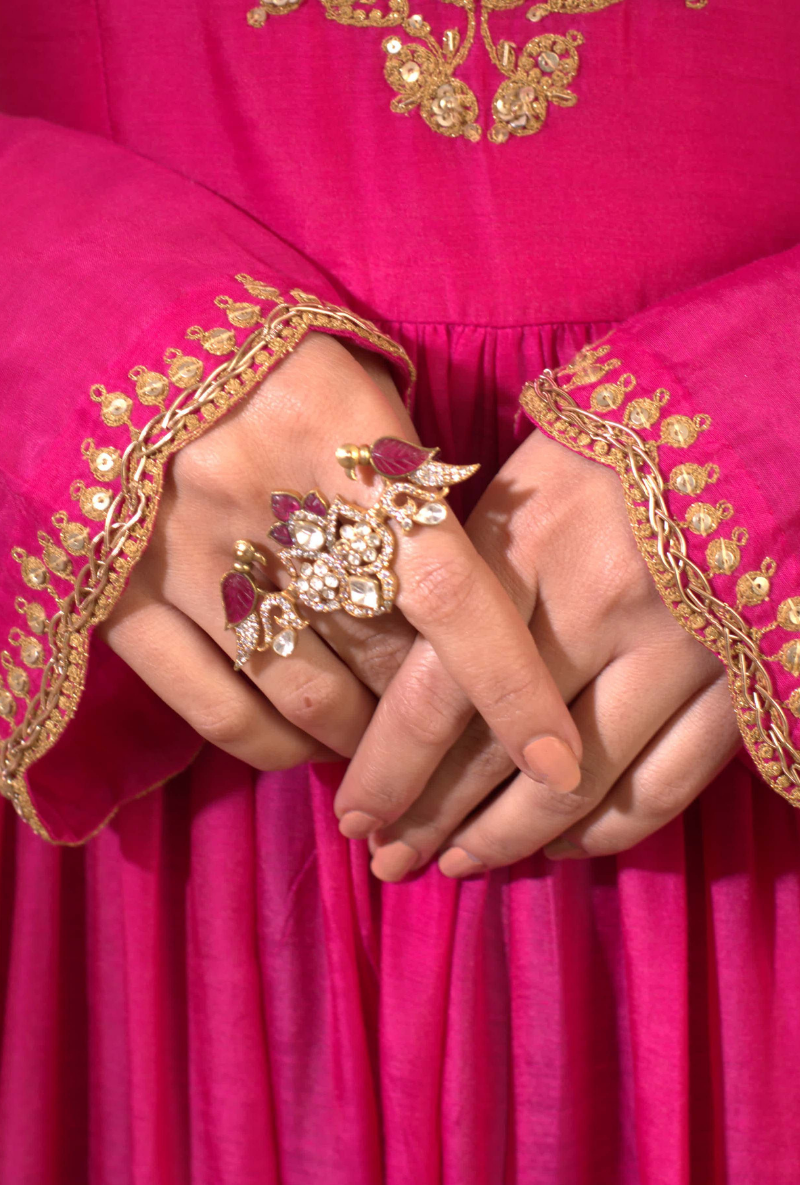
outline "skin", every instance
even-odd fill
[[[617,477],[612,471],[578,456],[537,432],[521,445],[493,481],[467,524],[468,533],[523,615],[580,732],[583,753],[580,784],[566,791],[517,773],[497,795],[491,792],[516,772],[490,728],[475,714],[462,732],[463,718],[438,712],[431,724],[431,704],[442,698],[443,669],[424,640],[419,639],[379,705],[335,800],[338,814],[355,807],[378,814],[389,824],[370,837],[375,875],[391,882],[437,857],[445,875],[462,876],[514,862],[542,848],[554,859],[613,854],[635,845],[683,811],[739,749],[740,739],[722,664],[681,628],[662,602],[634,542]],[[403,738],[422,732],[426,741],[426,761],[398,767],[393,758]]]
[[[333,455],[343,438],[367,442],[385,434],[417,439],[384,364],[363,351],[314,333],[242,405],[174,460],[153,540],[103,632],[110,646],[204,738],[261,770],[286,768],[304,761],[352,758],[334,805],[343,835],[370,840],[375,876],[394,882],[436,858],[445,875],[461,876],[508,864],[544,846],[552,858],[613,853],[633,845],[680,813],[736,751],[740,740],[720,663],[684,632],[662,604],[635,546],[616,476],[535,432],[495,477],[464,530],[452,519],[401,538],[395,565],[401,588],[393,614],[369,620],[312,613],[291,660],[257,654],[240,674],[233,673],[234,634],[225,631],[218,589],[235,538],[251,538],[260,551],[276,553],[267,537],[272,489],[321,490],[369,506],[375,487],[348,481]],[[276,563],[269,573],[275,584],[286,582]]]
[[[225,630],[218,581],[232,561],[232,540],[245,536],[273,560],[278,549],[266,535],[271,521],[270,494],[273,489],[322,490],[368,506],[375,497],[378,481],[351,482],[334,458],[345,424],[347,437],[361,442],[389,434],[416,440],[414,429],[385,369],[361,351],[348,350],[334,338],[312,333],[241,406],[174,460],[153,539],[103,633],[110,646],[204,738],[261,770],[291,767],[303,761],[352,757],[369,723],[376,705],[418,635],[427,639],[448,671],[453,700],[478,709],[521,768],[531,720],[579,751],[578,731],[517,609],[452,515],[439,527],[416,530],[401,542],[395,566],[400,583],[396,612],[368,621],[341,614],[313,615],[313,626],[302,631],[290,661],[269,653],[255,655],[242,674],[233,673],[234,634]],[[465,647],[476,605],[485,624],[478,644]],[[276,561],[269,572],[274,583],[287,582]]]

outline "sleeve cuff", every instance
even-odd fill
[[[718,656],[726,669],[732,700],[746,749],[766,783],[796,806],[800,804],[800,587],[786,536],[760,501],[764,492],[744,485],[741,470],[706,410],[694,404],[691,394],[654,358],[634,349],[635,364],[612,355],[625,354],[611,339],[583,349],[572,362],[555,373],[549,371],[522,389],[521,404],[525,414],[550,436],[588,458],[615,468],[620,479],[635,540],[664,602],[683,627]]]
[[[127,375],[114,375],[111,389],[99,383],[90,390],[96,409],[97,437],[85,439],[77,456],[62,459],[75,475],[70,488],[72,506],[59,507],[38,533],[38,545],[22,541],[11,550],[19,569],[14,606],[22,618],[8,633],[8,648],[0,652],[0,723],[8,732],[0,744],[0,788],[24,820],[43,838],[60,843],[80,843],[101,828],[124,802],[138,796],[188,764],[198,749],[199,739],[171,712],[138,711],[139,723],[158,716],[172,735],[134,737],[135,746],[153,751],[150,767],[133,776],[92,754],[92,720],[76,728],[81,754],[67,754],[59,777],[59,741],[79,711],[86,682],[92,630],[110,615],[152,534],[169,457],[202,434],[249,393],[312,329],[345,337],[384,356],[400,373],[401,388],[414,382],[413,368],[403,349],[364,319],[297,289],[286,295],[266,284],[240,274],[247,297],[218,296],[215,303],[228,319],[224,328],[186,327],[187,350],[161,343],[164,368],[136,364]],[[102,715],[113,688],[107,694],[86,697]]]

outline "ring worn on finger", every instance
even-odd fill
[[[392,437],[382,437],[371,446],[345,445],[337,450],[336,458],[354,480],[357,465],[370,465],[380,476],[383,488],[376,503],[367,510],[337,496],[330,504],[316,489],[303,496],[290,491],[275,491],[271,496],[272,509],[277,521],[268,534],[283,547],[278,557],[292,577],[283,591],[264,591],[253,574],[254,563],[266,568],[266,559],[247,539],[235,542],[233,567],[222,577],[221,590],[227,628],[235,630],[237,641],[235,669],[240,669],[255,651],[271,650],[285,658],[294,652],[298,632],[309,624],[299,607],[326,613],[342,609],[353,617],[374,617],[391,611],[397,592],[397,579],[391,567],[396,541],[386,522],[393,520],[407,533],[415,524],[436,525],[444,521],[448,513],[444,501],[450,486],[473,475],[480,466],[450,466],[433,459],[438,451]]]

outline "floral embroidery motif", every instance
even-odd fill
[[[413,367],[402,349],[365,320],[295,289],[287,300],[277,290],[246,275],[236,276],[251,296],[275,305],[267,314],[261,305],[220,296],[216,302],[235,328],[252,330],[240,348],[235,335],[226,329],[190,328],[186,335],[218,358],[227,344],[227,362],[217,362],[206,379],[203,360],[174,347],[166,351],[167,375],[138,366],[129,373],[136,397],[95,384],[89,395],[99,405],[98,428],[128,429],[120,446],[84,440],[81,452],[93,479],[107,484],[72,483],[70,495],[78,504],[74,514],[60,509],[52,518],[59,542],[42,530],[38,535],[40,556],[18,546],[11,549],[26,588],[51,601],[50,607],[21,595],[14,602],[28,629],[11,628],[8,637],[9,650],[0,651],[0,717],[11,725],[11,732],[0,744],[0,791],[41,837],[49,838],[31,802],[24,772],[56,742],[76,712],[86,677],[90,629],[109,616],[153,530],[166,464],[172,454],[204,432],[221,414],[253,389],[313,329],[350,334],[404,363],[413,378]],[[142,427],[133,424],[138,402],[150,415]]]
[[[800,594],[780,602],[775,621],[760,629],[750,624],[738,612],[745,606],[757,606],[768,601],[777,564],[767,556],[758,569],[741,574],[736,583],[737,610],[723,601],[713,590],[710,581],[733,574],[740,564],[749,532],[739,525],[726,537],[712,538],[705,552],[707,571],[690,559],[684,528],[703,537],[712,533],[735,512],[730,503],[692,502],[682,523],[670,511],[664,494],[667,489],[692,497],[720,477],[718,466],[685,462],[675,466],[666,477],[661,470],[659,451],[663,446],[688,449],[711,424],[710,417],[674,415],[661,423],[658,440],[643,438],[630,422],[611,422],[600,418],[604,409],[582,410],[568,392],[568,388],[603,379],[611,364],[600,361],[610,349],[608,345],[586,348],[555,376],[549,371],[522,390],[521,403],[532,419],[567,447],[615,468],[620,478],[635,538],[665,604],[687,631],[720,656],[725,665],[742,738],[765,781],[795,805],[800,806],[800,752],[793,744],[784,708],[800,719],[800,687],[792,691],[783,703],[778,698],[767,664],[777,663],[790,675],[800,680],[800,637],[789,638],[771,655],[762,650],[762,636],[778,628],[800,635]]]
[[[411,14],[409,0],[388,0],[388,10],[359,4],[359,0],[321,0],[328,17],[340,24],[363,28],[395,30],[381,42],[386,58],[383,74],[395,93],[390,109],[403,115],[418,110],[429,127],[439,134],[475,142],[482,138],[478,100],[467,84],[455,75],[470,54],[476,39],[477,8],[480,1],[480,34],[492,63],[504,77],[491,102],[492,122],[487,136],[494,144],[536,133],[544,126],[550,105],[572,107],[579,97],[569,88],[580,68],[578,50],[584,39],[580,32],[546,33],[530,38],[519,51],[515,43],[504,38],[495,44],[490,27],[491,13],[521,7],[525,0],[446,0],[465,11],[465,29],[447,28],[438,40],[429,22],[417,13]],[[525,15],[535,24],[552,15],[594,14],[623,0],[549,0],[534,4]],[[248,24],[263,29],[269,17],[295,11],[304,0],[260,0],[258,5],[247,13]]]

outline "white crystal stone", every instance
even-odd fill
[[[340,531],[340,537],[343,539],[348,539],[354,538],[355,530],[352,524],[345,524]]]
[[[320,590],[324,587],[323,582],[319,577],[315,577],[310,581],[312,589],[316,590]]]
[[[435,501],[423,505],[413,517],[415,521],[424,525],[437,525],[443,521],[447,515],[447,507],[443,502]]]
[[[362,523],[355,527],[355,534],[359,536],[365,536],[371,533],[370,528],[368,524]]]
[[[301,565],[299,570],[302,577],[311,577],[313,570],[312,564],[306,562]]]
[[[322,597],[326,600],[334,599],[336,593],[330,588],[325,588],[322,593]]]
[[[327,588],[332,589],[336,588],[338,585],[338,577],[331,575],[327,575],[324,579],[324,583]]]
[[[358,552],[362,552],[366,550],[366,543],[364,539],[360,538],[354,541],[353,546],[354,551]]]
[[[372,531],[366,538],[366,543],[372,547],[377,547],[380,545],[381,541],[380,535]]]
[[[350,597],[354,605],[362,606],[369,609],[377,609],[380,601],[379,587],[376,581],[366,577],[350,577],[349,586]]]
[[[364,563],[370,563],[374,562],[377,557],[377,551],[373,548],[369,548],[365,550],[362,556]]]
[[[313,570],[317,576],[324,576],[328,571],[328,565],[323,560],[319,560],[314,563]]]
[[[292,524],[292,533],[296,544],[306,550],[319,551],[325,546],[325,535],[322,529],[316,524],[306,520],[298,520]]]
[[[309,585],[307,580],[303,579],[297,581],[297,586],[298,590],[304,592],[308,590]]]
[[[296,641],[296,634],[293,629],[288,628],[281,631],[272,641],[272,648],[280,657],[287,657],[291,655],[295,647]]]

